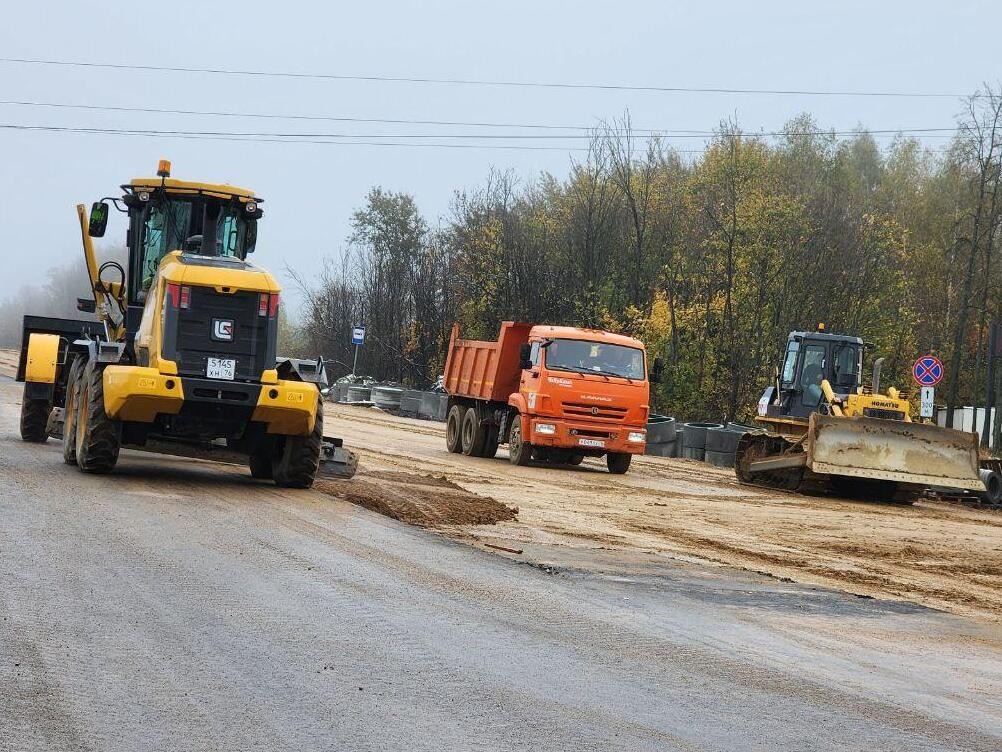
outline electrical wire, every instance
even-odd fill
[[[0,57],[0,63],[46,66],[92,68],[155,72],[186,73],[252,77],[272,77],[279,78],[423,84],[584,90],[604,90],[646,92],[794,96],[870,97],[905,98],[963,98],[970,95],[942,92],[877,91],[749,88],[719,87],[665,86],[591,83],[551,82],[419,77],[380,75],[360,75],[199,67],[163,66],[143,64],[109,63],[85,61]]]
[[[595,133],[607,130],[604,126],[562,126],[542,124],[493,123],[462,121],[362,118],[355,117],[243,112],[77,104],[73,103],[12,100],[0,100],[0,106],[13,106],[135,113],[302,120],[409,125],[444,125],[465,127],[516,128],[581,131],[575,135],[490,134],[294,134],[304,136],[319,135],[342,138],[451,138],[474,139],[591,139]],[[844,130],[828,129],[781,131],[749,131],[742,134],[751,137],[852,136],[862,133],[877,136],[895,136],[901,134],[919,134],[929,137],[951,137],[956,131],[956,127],[928,127],[924,128],[892,128]],[[688,129],[631,129],[632,134],[680,138],[704,138],[718,136],[720,131]],[[625,132],[623,128],[612,127],[611,132]]]

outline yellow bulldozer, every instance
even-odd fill
[[[859,337],[830,334],[821,326],[817,332],[792,332],[789,336],[784,364],[759,400],[757,421],[766,430],[742,435],[736,449],[736,475],[741,482],[769,487],[813,493],[831,493],[857,498],[911,503],[929,487],[985,492],[981,475],[977,434],[911,420],[909,400],[893,386],[881,393],[880,374],[882,359],[875,360],[871,385],[861,383],[864,342]]]
[[[77,207],[91,297],[77,300],[77,309],[97,315],[94,321],[25,316],[18,379],[25,382],[20,429],[24,441],[43,442],[51,435],[62,435],[64,461],[91,473],[108,473],[116,466],[121,447],[248,464],[252,476],[287,487],[309,488],[318,474],[351,478],[358,459],[336,439],[325,439],[322,390],[326,383],[323,362],[276,357],[280,287],[270,274],[246,260],[255,247],[262,200],[251,191],[229,185],[184,181],[170,177],[170,162],[161,159],[156,178],[137,178],[121,187],[123,196],[95,202],[88,213],[84,204]],[[92,238],[104,236],[112,205],[126,216],[128,261],[97,263]]]

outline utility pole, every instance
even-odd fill
[[[985,395],[984,420],[982,428],[981,443],[982,448],[987,449],[992,445],[997,453],[1000,448],[999,434],[1002,429],[1002,416],[996,411],[994,427],[992,424],[992,412],[996,404],[996,362],[1002,354],[1002,322],[993,322],[990,327],[988,339],[988,349],[986,369],[986,391]]]

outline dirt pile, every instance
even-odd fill
[[[509,507],[491,498],[469,492],[445,478],[394,471],[359,472],[351,481],[317,481],[315,488],[335,497],[354,503],[406,523],[428,528],[435,528],[457,525],[490,525],[517,518],[518,509]]]

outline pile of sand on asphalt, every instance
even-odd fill
[[[314,487],[323,492],[407,523],[427,528],[463,525],[490,525],[518,518],[518,510],[488,497],[471,493],[444,477],[389,471],[371,471],[357,474],[353,479],[346,481],[317,480]]]

